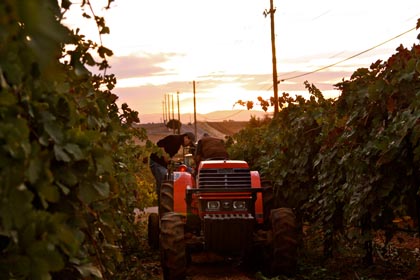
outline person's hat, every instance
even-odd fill
[[[191,141],[193,143],[195,143],[195,137],[194,133],[190,132],[186,132],[184,135],[188,137]]]

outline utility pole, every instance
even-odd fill
[[[172,118],[173,122],[175,120],[174,111],[175,111],[174,108],[174,98],[173,94],[171,94],[172,108]],[[175,126],[173,129],[173,133],[175,134]]]
[[[162,118],[163,116],[162,120],[165,125],[165,103],[166,102],[162,101]]]
[[[195,79],[193,82],[193,96],[194,112],[194,123],[195,135],[197,139],[197,128],[196,111],[196,94]]]
[[[265,10],[263,14],[266,18],[268,14],[270,14],[271,30],[271,36],[272,58],[272,64],[273,80],[274,102],[274,116],[275,118],[278,114],[279,110],[278,105],[279,98],[278,97],[278,90],[277,69],[276,55],[275,38],[275,31],[274,18],[274,14],[276,10],[273,6],[273,0],[270,0],[270,9],[269,11]]]
[[[179,95],[179,91],[177,91],[177,99],[178,115],[178,120],[179,124],[178,129],[178,136],[180,133],[180,128],[181,124],[180,115],[180,110]]]
[[[166,102],[167,106],[167,120],[169,123],[170,119],[170,105],[169,94],[167,94],[166,93],[165,98],[167,97],[167,104]]]

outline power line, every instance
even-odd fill
[[[234,113],[229,115],[222,118],[207,118],[203,116],[202,116],[206,121],[209,120],[223,120],[237,115],[240,114],[240,113],[245,111],[246,110],[242,110],[238,111]]]
[[[278,81],[278,83],[283,82],[287,80],[290,80],[301,77],[316,73],[320,71],[324,70],[337,65],[344,62],[352,59],[370,51],[389,42],[406,34],[416,29],[415,27],[406,31],[387,40],[370,48],[351,56],[347,58],[337,62],[317,69],[312,71],[297,75],[285,78]],[[271,87],[266,90],[271,90],[272,86]],[[291,73],[295,72],[297,71],[293,71]]]

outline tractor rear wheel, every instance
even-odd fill
[[[150,213],[148,219],[148,242],[149,246],[153,249],[158,249],[159,247],[159,215],[156,213]]]
[[[271,211],[272,243],[270,250],[270,264],[269,273],[272,275],[276,275],[283,274],[289,276],[296,274],[297,262],[297,253],[298,241],[297,233],[296,218],[291,208],[278,208]]]
[[[184,223],[181,215],[173,212],[168,212],[161,219],[160,245],[161,255],[161,263],[164,280],[174,280],[185,279],[186,275],[187,260],[186,255],[186,249],[184,237]]]
[[[174,206],[173,187],[173,182],[171,181],[164,181],[161,186],[160,191],[160,196],[159,213],[162,217],[165,213],[171,212],[174,210]]]

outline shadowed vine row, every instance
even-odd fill
[[[71,6],[70,1],[7,0],[0,3],[0,204],[0,279],[118,279],[119,272],[124,271],[127,260],[133,256],[127,253],[138,247],[138,229],[133,223],[133,207],[142,208],[152,201],[151,187],[144,178],[147,168],[141,160],[147,153],[147,147],[135,145],[134,139],[147,141],[146,131],[133,128],[139,121],[138,114],[125,104],[120,107],[116,104],[117,97],[112,91],[116,82],[116,76],[106,73],[112,51],[102,45],[86,39],[78,30],[70,30],[61,23],[65,13]],[[109,32],[104,19],[94,14],[89,1],[82,1],[80,8],[87,9],[83,16],[95,20],[100,36]],[[92,74],[88,68],[99,70],[100,74]]]
[[[285,92],[279,99],[280,113],[270,121],[253,120],[253,124],[229,139],[229,152],[232,157],[247,160],[274,184],[278,204],[294,207],[302,221],[311,223],[313,229],[322,229],[325,255],[332,257],[337,235],[344,235],[346,239],[367,249],[365,261],[372,264],[371,242],[373,229],[385,229],[389,238],[405,219],[414,231],[413,224],[418,223],[420,207],[420,46],[416,44],[409,49],[400,46],[388,60],[372,63],[369,68],[358,68],[350,78],[335,85],[342,95],[335,99],[325,99],[322,94],[315,86],[304,82],[310,94],[309,100],[299,96],[293,97]],[[259,103],[266,110],[273,100],[265,101],[259,98]],[[253,101],[237,101],[251,109],[254,105]],[[420,27],[420,19],[416,27]]]

